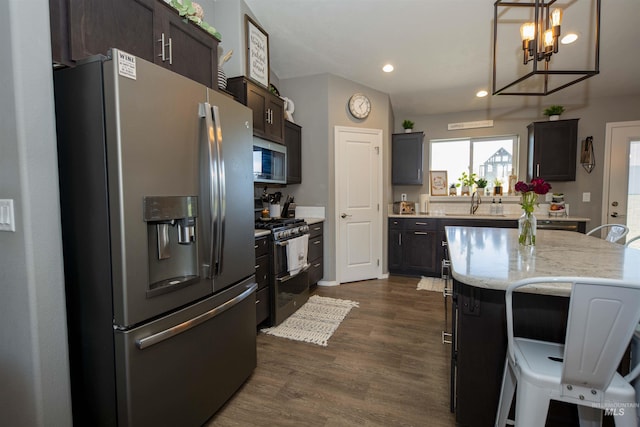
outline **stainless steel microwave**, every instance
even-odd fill
[[[286,184],[286,175],[287,153],[286,146],[280,144],[254,139],[253,148],[253,170],[254,182],[265,183],[271,183]]]

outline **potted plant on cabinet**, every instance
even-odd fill
[[[559,120],[560,116],[564,111],[564,107],[559,105],[552,105],[544,110],[543,114],[548,117],[550,121],[554,121]]]
[[[413,129],[414,125],[414,122],[410,120],[407,119],[403,121],[402,126],[404,129],[405,133],[411,133]]]
[[[467,195],[467,196],[471,194],[471,188],[476,182],[476,174],[472,172],[469,176],[466,172],[462,172],[462,174],[458,180],[461,186],[461,195]]]
[[[483,178],[480,178],[475,181],[478,191],[478,193],[482,195],[487,195],[486,193],[486,189],[488,182],[487,180]]]
[[[502,182],[499,178],[495,178],[494,181],[494,196],[501,196],[502,194]]]

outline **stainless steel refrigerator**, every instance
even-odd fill
[[[251,110],[220,93],[115,48],[106,56],[93,58],[74,68],[55,71],[54,75],[65,276],[74,424],[134,426],[166,425],[201,426],[250,376],[256,365],[256,353]]]

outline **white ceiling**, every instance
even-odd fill
[[[545,107],[551,104],[561,104],[568,108],[585,105],[589,100],[605,96],[640,95],[640,26],[637,22],[640,16],[640,0],[602,0],[600,64],[600,74],[546,97],[502,96],[474,97],[479,89],[491,90],[492,43],[494,0],[244,0],[269,35],[271,69],[281,79],[325,73],[330,73],[359,83],[389,95],[396,115],[422,115],[503,108]],[[387,61],[396,67],[390,75],[380,70]],[[593,0],[558,0],[559,5]]]

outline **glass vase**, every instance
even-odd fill
[[[533,213],[524,212],[518,221],[519,239],[519,244],[525,246],[534,246],[536,242],[536,238],[537,220]]]

